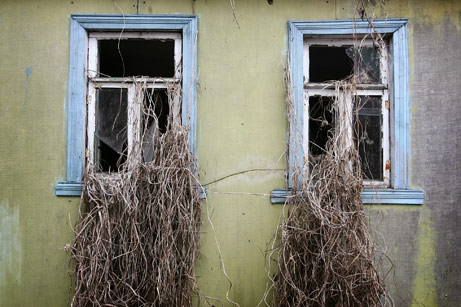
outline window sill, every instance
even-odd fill
[[[55,195],[58,196],[76,196],[80,197],[82,192],[84,188],[83,182],[82,182],[81,182],[59,181],[56,185],[55,190]],[[205,199],[207,194],[205,186],[201,186],[200,193],[200,197],[201,199]]]
[[[362,204],[395,204],[418,205],[422,205],[424,202],[424,195],[423,191],[417,190],[403,190],[383,189],[377,190],[367,189],[362,190]],[[281,189],[274,189],[271,193],[271,204],[284,204],[286,200],[291,194],[291,190]]]
[[[80,197],[83,190],[83,183],[81,182],[61,181],[60,181],[56,184],[55,191],[55,195],[58,196],[76,196]]]

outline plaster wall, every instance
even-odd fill
[[[220,265],[215,236],[219,244],[227,274],[232,281],[229,297],[243,306],[256,306],[262,297],[267,283],[264,254],[279,222],[282,206],[270,204],[268,193],[285,185],[287,123],[284,98],[283,70],[287,53],[287,20],[349,19],[353,17],[354,4],[353,0],[333,1],[274,0],[271,6],[264,0],[236,1],[237,24],[233,19],[230,3],[226,0],[197,0],[39,1],[2,0],[0,5],[0,219],[0,306],[63,306],[69,303],[72,267],[64,250],[65,245],[72,242],[72,230],[80,199],[73,197],[56,197],[53,192],[56,182],[65,178],[67,81],[69,60],[69,18],[72,13],[125,14],[167,14],[178,13],[198,15],[198,102],[197,145],[201,182],[205,184],[231,174],[252,169],[266,169],[236,175],[208,186],[208,200],[203,202],[204,219],[201,255],[196,266],[198,282],[203,294],[220,298],[225,306],[232,305],[225,299],[229,284]],[[409,0],[405,1],[369,1],[368,14],[376,18],[409,17],[411,85],[411,186],[425,191],[426,200],[424,206],[367,206],[371,228],[381,232],[388,248],[388,253],[395,266],[395,273],[387,282],[397,305],[424,304],[428,306],[452,306],[461,300],[459,255],[461,251],[460,207],[461,195],[457,178],[460,174],[461,96],[461,1],[425,1]],[[213,233],[208,215],[215,226]]]

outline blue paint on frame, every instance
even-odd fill
[[[290,188],[298,188],[302,181],[304,162],[307,158],[307,154],[303,150],[304,137],[303,132],[303,114],[303,39],[305,35],[339,35],[368,34],[374,31],[391,36],[392,40],[393,88],[392,87],[393,101],[392,111],[393,121],[392,137],[393,144],[391,155],[391,184],[393,189],[381,191],[377,190],[364,192],[362,196],[365,203],[393,203],[422,204],[424,199],[422,191],[408,190],[409,186],[408,173],[410,154],[409,113],[409,67],[408,44],[408,20],[404,18],[372,19],[373,30],[368,21],[338,20],[304,21],[288,21],[289,65],[290,69],[289,82],[294,110],[291,121],[297,125],[290,125],[289,138],[289,168],[288,172],[289,178],[288,189],[275,189],[273,201],[283,201],[282,198],[290,194]]]
[[[146,30],[152,31],[165,30],[180,30],[183,36],[182,83],[182,124],[189,127],[189,144],[192,154],[196,154],[195,136],[196,132],[196,90],[197,60],[196,50],[197,16],[193,15],[106,15],[95,15],[77,14],[71,16],[70,25],[70,50],[68,92],[68,115],[67,160],[67,172],[66,181],[60,181],[56,186],[56,195],[77,196],[81,195],[82,183],[85,136],[85,103],[86,89],[85,66],[87,47],[87,32],[94,30],[120,30],[120,29],[141,31]]]

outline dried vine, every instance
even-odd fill
[[[177,101],[180,91],[177,84],[168,84],[169,118],[165,133],[160,133],[154,103],[146,103],[146,100],[153,100],[152,95],[146,94],[148,90],[145,82],[136,83],[136,105],[140,105],[143,116],[141,136],[127,155],[126,161],[119,166],[119,172],[110,174],[97,172],[94,164],[89,163],[84,179],[85,183],[84,199],[80,209],[80,217],[75,230],[76,237],[71,249],[72,258],[75,263],[75,293],[72,300],[72,306],[191,306],[193,294],[199,292],[195,280],[194,263],[198,253],[200,240],[201,210],[198,183],[193,171],[196,161],[189,149],[188,140],[188,130],[180,124]],[[148,161],[141,155],[146,146],[153,151],[152,160]]]
[[[354,86],[349,82],[336,82],[336,94],[331,105],[333,114],[341,114],[341,118],[337,118],[321,158],[310,162],[297,172],[303,172],[304,182],[294,184],[299,188],[288,202],[289,207],[287,216],[277,231],[280,242],[276,252],[278,257],[277,272],[273,279],[273,285],[275,306],[382,306],[392,302],[373,262],[375,246],[371,239],[361,201],[362,179],[360,158],[353,142],[347,140],[352,119],[352,109],[344,105],[347,99],[339,99],[339,95],[349,95],[354,92]],[[292,101],[288,101],[289,114],[294,113]],[[288,100],[292,93],[287,93]]]

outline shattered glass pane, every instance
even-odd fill
[[[113,88],[101,88],[97,89],[96,98],[95,145],[96,161],[99,165],[101,171],[114,171],[118,170],[117,162],[121,157],[127,146],[127,89]]]
[[[381,131],[382,127],[382,113],[381,109],[382,105],[382,97],[378,96],[359,96],[355,104],[354,108],[358,108],[358,111],[354,117],[354,137],[356,141],[358,140],[359,147],[358,148],[361,161],[362,172],[365,179],[379,180],[383,180],[382,167],[383,169],[383,160]]]
[[[334,124],[334,114],[332,110],[333,99],[332,97],[316,96],[311,96],[309,99],[309,150],[310,156],[317,156],[323,154],[325,151],[327,142]]]
[[[143,126],[144,124],[143,143],[142,148],[144,161],[148,162],[153,160],[154,139],[159,133],[162,134],[166,132],[168,124],[169,110],[168,97],[166,89],[149,89],[145,94],[144,103]]]
[[[376,83],[380,83],[380,66],[379,68],[380,60],[380,55],[376,48],[372,47],[363,47],[356,49],[354,47],[350,47],[345,50],[347,55],[355,62],[358,60],[357,65],[357,70],[359,83],[367,84]],[[358,52],[353,52],[356,50]]]

